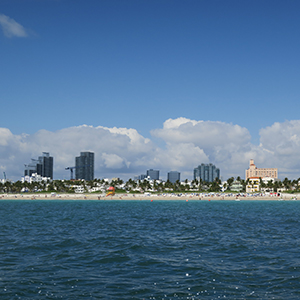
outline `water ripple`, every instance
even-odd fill
[[[222,298],[237,299],[300,299],[300,285],[299,222],[300,202],[230,201],[152,201],[0,201],[0,254],[1,258],[0,279],[0,299],[186,299],[218,299]]]

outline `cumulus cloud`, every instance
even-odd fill
[[[281,123],[276,122],[272,126],[260,129],[260,145],[255,145],[251,143],[251,136],[248,130],[240,126],[222,122],[202,121],[191,120],[186,118],[180,118],[166,120],[163,125],[163,128],[152,131],[153,136],[163,139],[166,142],[167,148],[165,152],[169,154],[175,151],[183,153],[179,156],[188,165],[187,157],[182,154],[187,153],[194,157],[193,163],[204,163],[211,162],[221,169],[221,174],[225,179],[231,176],[239,176],[244,177],[250,158],[254,159],[257,166],[261,168],[268,167],[278,168],[280,177],[296,178],[300,177],[300,163],[298,159],[300,148],[300,120],[294,120]],[[169,155],[169,161],[170,165],[176,165],[176,155]],[[195,154],[195,149],[198,149],[199,155]]]
[[[15,37],[26,37],[28,36],[28,32],[27,31],[22,25],[18,23],[13,19],[3,14],[0,14],[0,25],[2,28],[3,33],[6,37],[10,38]]]
[[[180,118],[178,119],[169,119],[163,123],[163,129],[157,129],[152,131],[152,134],[157,137],[159,137],[169,143],[188,142],[192,142],[199,146],[204,146],[210,147],[214,146],[234,143],[235,144],[243,144],[249,141],[251,137],[249,131],[245,128],[243,128],[238,125],[234,125],[222,122],[203,121],[199,121],[191,120],[184,118]]]
[[[270,154],[266,158],[266,162],[269,166],[273,163],[280,166],[280,170],[288,177],[296,176],[297,178],[300,177],[300,163],[299,159],[300,147],[300,120],[293,120],[280,123],[276,122],[271,126],[264,128],[260,130],[260,137],[261,147]]]
[[[54,158],[54,178],[69,178],[70,174],[64,168],[75,165],[75,157],[80,155],[81,151],[91,151],[95,153],[95,176],[98,178],[118,176],[126,180],[134,175],[145,174],[146,170],[150,168],[159,169],[161,177],[165,179],[168,171],[180,171],[183,179],[193,177],[193,168],[202,163],[212,163],[219,167],[224,180],[235,175],[243,178],[251,157],[255,160],[256,165],[261,168],[266,167],[274,167],[279,169],[280,178],[288,177],[292,179],[300,177],[300,164],[297,159],[300,151],[300,120],[277,123],[260,130],[260,145],[252,145],[249,131],[242,126],[226,123],[179,118],[166,120],[161,128],[153,130],[151,134],[165,143],[164,147],[154,144],[152,140],[144,137],[138,133],[136,129],[129,128],[111,128],[100,126],[96,127],[84,125],[62,129],[54,132],[41,130],[31,135],[26,134],[14,135],[8,128],[0,128],[0,171],[5,171],[8,177],[14,180],[20,179],[24,171],[24,164],[28,164],[31,158],[36,158],[44,152],[49,152]]]
[[[61,129],[55,132],[41,130],[31,135],[13,135],[7,128],[0,128],[0,170],[5,171],[13,177],[20,179],[24,171],[24,164],[29,163],[31,158],[36,158],[44,152],[49,152],[54,158],[54,176],[57,178],[68,178],[70,174],[65,171],[65,167],[75,165],[75,157],[80,155],[81,151],[91,151],[95,153],[95,174],[97,178],[120,176],[126,174],[132,174],[139,173],[147,163],[154,150],[154,146],[150,140],[140,135],[135,129],[96,127],[83,125],[79,126]]]
[[[103,153],[102,156],[103,161],[106,168],[116,169],[120,169],[126,166],[125,160],[121,157],[116,154],[111,154]]]
[[[199,164],[211,162],[221,169],[225,170],[226,173],[231,172],[236,172],[250,155],[251,149],[253,148],[250,142],[251,138],[249,131],[241,126],[222,122],[204,121],[199,121],[182,118],[176,119],[169,119],[164,122],[163,128],[152,131],[152,135],[162,139],[166,142],[167,148],[166,152],[176,151],[181,154],[180,156],[184,163],[187,163],[191,169]],[[174,161],[176,156],[170,156]]]

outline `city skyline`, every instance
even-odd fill
[[[80,156],[75,157],[75,167],[66,167],[65,170],[70,170],[70,180],[82,180],[89,181],[101,178],[95,178],[94,173],[94,168],[95,160],[93,152],[86,151],[80,152]],[[24,177],[26,176],[30,177],[34,173],[43,177],[48,177],[53,180],[53,159],[48,152],[43,152],[44,154],[37,159],[31,159],[32,163],[25,165]],[[223,181],[228,180],[221,177],[220,174],[220,169],[211,163],[207,164],[202,163],[193,169],[193,180],[196,180],[206,182],[212,182],[216,179]],[[249,178],[267,178],[278,179],[278,172],[277,168],[257,168],[253,159],[250,159],[249,168],[245,170],[245,182]],[[176,171],[167,171],[167,179],[165,179],[160,177],[160,170],[148,169],[145,174],[137,175],[129,179],[142,180],[144,179],[169,181],[173,183],[180,179],[180,172]],[[238,174],[237,178],[241,178]],[[55,179],[61,180],[61,178],[57,178]],[[74,176],[74,170],[75,172],[75,179]],[[102,179],[107,177],[104,176]]]
[[[165,180],[169,170],[178,170],[183,178],[193,179],[193,168],[201,163],[217,165],[224,179],[234,176],[243,178],[250,159],[254,159],[259,167],[278,168],[279,178],[300,178],[300,122],[298,113],[300,104],[299,75],[299,1],[258,0],[198,1],[158,0],[146,1],[130,0],[48,1],[2,0],[0,11],[1,103],[3,108],[0,124],[0,174],[6,173],[8,179],[17,180],[23,172],[22,165],[32,157],[36,157],[46,149],[55,157],[54,178],[67,179],[69,174],[65,167],[74,165],[73,158],[83,149],[94,152],[97,159],[95,166],[95,178],[114,177],[131,178],[149,168],[159,169]]]

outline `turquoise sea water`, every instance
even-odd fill
[[[226,299],[300,299],[300,293],[300,223],[299,219],[300,201],[187,201],[64,201],[23,201],[0,201],[0,299]]]

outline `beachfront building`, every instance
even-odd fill
[[[196,180],[200,181],[201,180],[204,182],[212,182],[216,179],[220,179],[220,170],[214,165],[210,163],[211,164],[203,164],[202,162],[202,164],[195,168],[194,169],[194,180],[198,179]]]
[[[167,173],[167,178],[171,183],[175,183],[178,180],[180,183],[180,172],[176,171],[171,171]]]
[[[31,183],[35,182],[38,183],[51,181],[51,178],[49,177],[43,177],[40,175],[36,173],[32,173],[32,175],[31,176],[27,175],[22,177],[21,181],[22,183],[26,182]]]
[[[258,177],[250,177],[252,178],[248,178],[248,179],[246,187],[246,193],[259,192],[260,190],[260,178]]]
[[[240,181],[236,180],[231,184],[230,189],[231,191],[238,192],[242,192],[243,190],[243,186]]]
[[[268,177],[276,179],[278,178],[278,169],[276,168],[257,168],[255,164],[253,159],[250,159],[250,165],[248,169],[246,170],[245,175],[246,180],[250,178],[257,177],[259,178]]]
[[[274,186],[273,186],[275,182],[279,182],[281,180],[274,178],[268,177],[264,177],[262,178],[261,179],[261,183],[263,184],[261,188],[261,191],[264,192],[274,192]]]
[[[24,177],[27,176],[31,177],[34,173],[41,176],[42,177],[48,177],[53,180],[53,159],[48,152],[43,152],[43,155],[38,157],[38,159],[31,159],[31,163],[27,165],[25,165],[24,176]]]
[[[151,180],[159,180],[159,170],[156,170],[150,169],[148,170],[147,171],[147,178]]]
[[[262,181],[265,185],[269,185],[268,184],[270,181],[273,185],[276,181],[281,181],[279,179],[275,178],[268,177],[264,177],[260,179],[262,180]]]
[[[81,152],[79,157],[75,157],[75,178],[78,180],[82,180],[90,181],[94,179],[94,153],[92,152]]]

